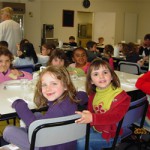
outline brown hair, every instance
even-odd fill
[[[14,60],[14,56],[13,55],[6,47],[2,46],[0,46],[0,56],[5,55],[3,56],[8,56],[11,62],[10,67],[11,69],[12,67],[12,61]]]
[[[39,108],[47,105],[48,100],[43,96],[42,91],[42,82],[41,80],[44,74],[47,73],[53,74],[58,79],[62,81],[64,86],[68,90],[65,90],[65,91],[61,97],[59,97],[55,102],[54,100],[54,104],[60,103],[61,101],[66,100],[64,99],[68,96],[71,102],[79,103],[77,102],[80,100],[77,100],[76,95],[76,90],[72,82],[69,74],[66,68],[64,67],[50,66],[48,67],[44,70],[41,72],[39,79],[37,83],[37,88],[35,93],[34,100],[35,103]]]
[[[50,52],[48,55],[50,56],[53,50],[57,48],[56,47],[53,43],[46,43],[42,44],[43,47],[51,51]]]
[[[98,40],[104,40],[104,38],[103,37],[99,37]]]
[[[75,40],[75,37],[74,36],[70,36],[69,39],[69,40],[73,39],[71,40]]]
[[[109,45],[106,45],[104,49],[104,53],[108,55],[110,57],[113,55],[114,51],[114,50],[113,46],[108,44]]]
[[[56,49],[52,51],[50,57],[48,64],[48,65],[52,65],[51,64],[53,60],[53,59],[58,58],[62,60],[64,60],[64,66],[67,67],[68,65],[68,61],[66,55],[64,51],[60,49]]]
[[[127,44],[123,43],[123,45],[122,43],[123,49],[122,51],[125,56],[129,56],[135,53],[137,53],[137,46],[133,43],[131,42]]]
[[[109,63],[103,60],[97,58],[92,61],[87,73],[86,82],[86,90],[88,94],[88,95],[92,93],[95,93],[96,91],[96,87],[95,85],[90,82],[92,82],[91,75],[92,70],[97,70],[101,67],[103,67],[108,68],[110,72],[112,77],[112,82],[111,80],[113,88],[116,89],[118,87],[120,87],[120,81],[118,77],[114,71],[110,66]]]

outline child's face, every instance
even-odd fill
[[[103,43],[104,41],[105,40],[101,38],[100,40],[99,38],[99,43]]]
[[[90,82],[100,89],[104,89],[108,87],[110,84],[112,80],[112,77],[110,72],[109,69],[103,66],[102,66],[97,70],[92,69],[94,70],[92,70],[91,75],[92,82]]]
[[[63,59],[55,58],[54,58],[51,63],[53,66],[64,66],[64,60]]]
[[[4,55],[1,55],[0,58],[0,72],[6,72],[10,67],[11,61],[9,57]]]
[[[75,40],[73,39],[69,39],[70,44],[71,43],[75,42]]]
[[[42,51],[41,52],[43,56],[47,56],[48,54],[48,52],[47,47],[46,49],[43,45],[42,47]]]
[[[92,48],[91,47],[90,51],[94,51],[94,53],[97,49],[97,47],[95,43]]]
[[[62,81],[56,78],[57,77],[52,74],[48,72],[44,74],[41,79],[42,85],[42,92],[44,97],[49,101],[54,101],[60,97],[64,92],[66,89],[64,86]]]
[[[144,42],[145,46],[150,47],[150,40],[148,39],[144,40]]]
[[[82,50],[76,50],[73,57],[73,61],[75,62],[77,66],[84,66],[85,65],[87,61],[87,57],[85,52]]]

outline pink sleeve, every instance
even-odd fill
[[[114,68],[114,63],[113,58],[110,58],[109,61],[109,63],[112,68],[113,70]]]
[[[30,80],[32,80],[33,76],[32,78],[32,74],[24,71],[22,71],[24,75],[23,77],[19,77],[19,79],[25,79],[23,78]]]

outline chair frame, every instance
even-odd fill
[[[144,107],[143,114],[140,116],[142,116],[140,121],[140,125],[139,128],[142,128],[144,124],[146,114],[148,106],[148,104],[147,97],[145,96],[133,102],[131,102],[130,106],[127,113],[126,114],[119,122],[118,125],[116,132],[116,135],[115,135],[113,143],[111,148],[105,148],[102,150],[112,149],[110,150],[115,150],[115,149],[119,135],[121,128],[126,127],[127,127],[126,123],[127,121],[125,120],[129,120],[127,118],[128,113],[134,109],[138,109],[140,107]],[[137,123],[135,122],[131,123],[134,125],[134,123]],[[137,119],[136,121],[138,121]]]
[[[31,124],[29,127],[29,132],[28,132],[29,134],[28,135],[30,143],[30,150],[34,150],[34,149],[36,146],[36,139],[38,138],[37,136],[38,132],[42,129],[57,127],[75,124],[75,126],[79,126],[79,124],[75,123],[75,120],[79,119],[82,116],[75,114],[77,115],[74,115],[63,117],[55,118],[47,119],[37,120],[32,123]],[[85,131],[85,135],[84,135],[81,137],[88,136],[87,133],[86,135],[88,129],[86,124],[80,124],[80,127],[77,128],[83,129],[84,127]],[[85,150],[88,150],[88,146],[87,141],[85,141],[86,145],[85,143]],[[41,123],[45,121],[44,120],[48,120],[51,122],[49,123]],[[37,125],[37,121],[38,122],[41,121],[40,125],[39,122]],[[48,146],[52,146],[51,144],[49,145],[45,145]],[[76,140],[80,138],[78,138],[73,139]],[[35,126],[36,127],[31,127],[31,126]],[[33,128],[35,129],[31,129],[32,128]],[[64,143],[59,143],[62,144]],[[66,118],[68,117],[68,119]],[[33,132],[31,131],[33,130]],[[69,142],[71,142],[70,140]],[[62,129],[63,131],[63,128]]]
[[[129,62],[125,61],[121,61],[118,63],[118,67],[119,71],[125,72],[128,73],[140,75],[141,73],[141,69],[139,64],[137,63]],[[137,71],[138,72],[133,72],[128,70],[130,69],[125,70],[121,70],[121,65],[127,66],[131,67],[130,66],[134,67],[132,66],[136,67]]]
[[[130,125],[126,123],[128,113],[130,113],[131,110],[132,112],[132,110],[137,108],[138,110],[138,108],[143,106],[144,107],[143,114],[140,116],[142,116],[140,122],[140,126],[138,127],[142,128],[144,124],[146,114],[148,106],[148,104],[147,97],[145,96],[141,98],[132,102],[131,103],[129,108],[127,112],[124,117],[120,120],[117,127],[116,134],[113,141],[112,147],[107,148],[103,148],[103,150],[115,150],[117,142],[121,128],[126,127],[128,126],[126,125]],[[134,123],[137,123],[135,122],[131,123],[134,125]],[[136,121],[138,121],[137,119]]]

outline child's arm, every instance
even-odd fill
[[[81,124],[82,123],[86,123],[84,124],[89,123],[91,123],[93,121],[92,114],[91,112],[87,110],[83,110],[82,112],[78,111],[74,112],[77,114],[81,115],[81,118],[75,121],[77,123]]]
[[[115,123],[120,121],[127,111],[129,107],[130,99],[130,98],[124,91],[121,96],[122,98],[118,104],[112,109],[111,109],[105,113],[102,114],[98,113],[92,113],[89,111],[78,112],[78,110],[76,113],[81,115],[82,117],[79,119],[75,121],[78,123],[91,123],[91,125],[102,125],[115,124]]]
[[[8,76],[13,79],[18,79],[25,78],[31,80],[32,78],[32,74],[29,73],[24,71],[20,71],[16,69],[12,69],[14,70],[11,70],[11,72]]]
[[[31,124],[29,123],[32,123],[35,119],[36,121],[36,118],[34,114],[32,112],[28,107],[27,103],[23,100],[22,99],[18,99],[12,103],[12,109],[13,107],[16,111],[18,115],[25,123],[27,127]]]
[[[138,89],[142,90],[144,93],[149,94],[150,94],[150,71],[149,71],[140,77],[138,79],[135,85]]]
[[[88,97],[87,93],[82,91],[78,91],[77,94],[77,99],[81,100],[80,101],[79,105],[83,105],[87,103],[88,101]]]

